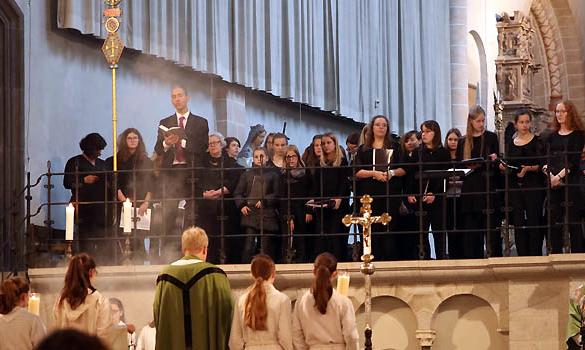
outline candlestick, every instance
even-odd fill
[[[65,236],[65,240],[69,241],[73,240],[74,222],[74,215],[75,209],[71,202],[66,208],[66,225]]]
[[[127,233],[131,232],[131,228],[132,220],[131,221],[132,214],[131,216],[132,205],[129,199],[127,197],[125,201],[123,204],[123,233]]]

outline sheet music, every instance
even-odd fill
[[[136,229],[149,231],[150,230],[151,222],[151,209],[149,208],[143,216],[138,216],[138,218],[136,222]],[[131,226],[133,230],[134,228],[134,220],[135,218],[138,214],[138,210],[133,210],[136,208],[132,207],[131,208],[131,214],[132,224]],[[123,229],[123,216],[121,216],[120,219],[120,223],[119,227]]]

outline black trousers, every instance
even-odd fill
[[[542,246],[544,237],[541,229],[535,227],[541,224],[541,215],[543,200],[540,190],[534,190],[518,188],[510,192],[509,198],[512,208],[511,223],[514,227],[516,248],[519,256],[538,256],[542,255]],[[523,228],[526,226],[534,228]]]
[[[423,226],[421,229],[424,234],[429,231],[429,227],[432,227],[435,251],[437,260],[446,259],[446,235],[444,231],[445,227],[444,210],[444,199],[435,195],[435,200],[431,205],[423,204],[423,211],[427,212],[423,217]],[[430,258],[430,247],[425,250],[425,258]],[[424,237],[428,240],[427,236]]]
[[[550,240],[552,249],[552,253],[562,253],[563,243],[563,235],[566,215],[570,239],[572,253],[580,253],[585,252],[583,238],[583,233],[580,222],[581,218],[579,215],[579,205],[582,205],[580,193],[577,188],[569,188],[567,197],[569,206],[565,209],[565,187],[563,186],[557,189],[551,190],[549,203],[551,214],[551,235]]]

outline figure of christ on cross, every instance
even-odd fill
[[[380,223],[386,226],[392,219],[388,213],[384,213],[379,216],[372,216],[371,204],[373,200],[369,195],[363,195],[360,200],[362,204],[360,211],[361,216],[345,215],[341,222],[348,227],[352,224],[357,224],[362,226],[363,230],[362,240],[363,244],[363,254],[361,258],[363,262],[360,269],[365,279],[365,291],[366,295],[365,302],[365,318],[366,324],[364,333],[365,335],[365,350],[372,350],[372,344],[371,340],[372,336],[371,321],[371,276],[374,272],[374,266],[372,262],[373,259],[371,243],[371,224]]]

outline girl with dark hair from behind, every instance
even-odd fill
[[[80,349],[89,350],[109,350],[109,347],[104,344],[104,342],[97,337],[74,329],[65,329],[56,331],[47,336],[35,350],[76,350]]]
[[[42,322],[39,316],[32,314],[27,310],[29,299],[29,284],[23,277],[11,277],[3,281],[0,287],[0,336],[1,342],[0,349],[16,349],[31,350],[38,345],[46,333],[45,327]]]
[[[359,337],[357,329],[353,305],[347,297],[338,293],[333,289],[332,280],[337,277],[337,259],[331,254],[326,252],[321,254],[315,259],[313,271],[314,277],[311,289],[297,300],[293,314],[293,342],[295,349],[323,348],[332,349],[346,349],[357,350],[359,346]]]
[[[543,170],[547,176],[551,188],[549,201],[550,211],[551,238],[549,237],[553,253],[563,253],[563,228],[567,227],[570,237],[571,253],[585,252],[585,247],[579,215],[580,209],[583,205],[583,200],[581,192],[578,187],[579,179],[583,176],[580,170],[580,161],[581,155],[585,150],[584,146],[585,138],[585,130],[575,106],[571,101],[564,101],[556,105],[555,117],[553,119],[553,132],[549,135],[546,146],[548,150],[546,165],[543,166]],[[565,208],[565,203],[570,205]],[[566,224],[564,219],[569,220]]]
[[[423,173],[428,170],[445,170],[449,168],[450,164],[450,154],[442,145],[440,124],[433,120],[429,120],[421,123],[422,144],[418,151],[413,152],[414,163],[418,163],[420,159],[421,165],[413,165],[414,173],[420,176],[410,176],[409,187],[408,192],[415,195],[408,195],[408,203],[417,205],[417,209],[419,212],[421,207],[419,201],[422,201],[422,211],[426,212],[418,224],[420,230],[424,240],[428,240],[428,231],[430,226],[433,232],[434,246],[436,254],[436,259],[444,259],[447,257],[446,250],[446,235],[444,231],[444,225],[446,213],[444,191],[444,182],[442,178],[424,178]],[[430,251],[425,249],[425,259],[430,259]]]
[[[70,260],[65,277],[64,286],[54,306],[53,311],[54,319],[53,328],[61,329],[68,328],[74,328],[93,335],[96,335],[106,341],[108,336],[108,329],[111,324],[110,304],[108,300],[93,287],[92,283],[97,276],[96,264],[92,257],[85,253],[82,253],[75,256]]]
[[[277,290],[273,285],[276,275],[274,261],[268,255],[258,254],[251,261],[251,271],[254,283],[238,300],[235,306],[229,342],[229,349],[234,350],[252,349],[257,346],[268,350],[289,350],[293,349],[291,325],[291,301],[285,294]]]
[[[455,259],[468,258],[484,258],[484,235],[490,236],[490,240],[485,239],[485,243],[491,251],[491,257],[502,255],[502,246],[501,237],[497,229],[497,216],[495,212],[491,213],[489,222],[490,232],[487,232],[488,220],[486,192],[489,192],[490,210],[498,208],[495,193],[495,171],[496,165],[488,163],[496,160],[499,154],[499,144],[497,134],[487,130],[485,125],[486,115],[482,107],[474,105],[468,113],[466,134],[460,141],[458,148],[458,160],[466,160],[478,158],[484,158],[480,161],[466,165],[472,170],[463,180],[461,199],[462,229],[471,231],[461,233],[462,249],[456,249],[455,253],[461,252],[463,256],[450,256]],[[489,187],[486,186],[489,176]],[[488,173],[488,164],[491,168]]]
[[[71,196],[70,200],[76,207],[78,220],[76,221],[79,230],[80,250],[93,254],[98,254],[102,256],[103,247],[95,239],[105,236],[105,226],[111,223],[106,220],[106,206],[104,202],[107,198],[106,184],[108,180],[105,173],[98,173],[108,170],[106,162],[100,158],[101,152],[107,144],[104,138],[99,133],[89,133],[79,143],[82,153],[71,158],[67,162],[64,171],[63,184],[65,188],[71,190]],[[77,201],[82,202],[97,202],[99,203],[76,204]],[[76,178],[76,170],[80,173]]]

